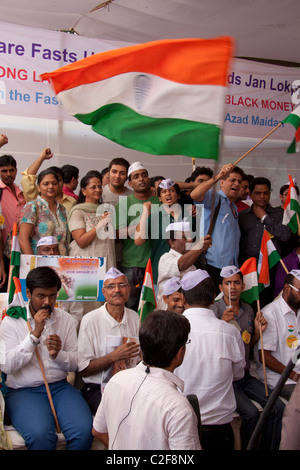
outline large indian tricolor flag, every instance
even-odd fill
[[[218,159],[220,139],[224,118],[226,85],[230,60],[233,55],[233,40],[227,37],[208,39],[183,39],[163,40],[116,49],[91,56],[50,73],[43,74],[41,79],[50,81],[66,112],[86,124],[91,126],[94,131],[123,146],[151,154],[160,155],[181,155],[193,157]]]

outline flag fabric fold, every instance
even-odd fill
[[[230,61],[233,55],[233,39],[228,37],[207,39],[180,39],[162,40],[116,49],[91,56],[52,72],[43,74],[41,79],[50,81],[66,112],[91,127],[97,133],[125,147],[156,155],[182,155],[192,157],[218,159],[220,136],[224,120],[226,87]]]
[[[295,136],[292,142],[288,148],[286,153],[293,153],[298,152],[300,148],[300,143],[299,145],[300,139],[300,106],[299,106],[293,110],[284,120],[283,118],[283,123],[288,123],[292,124],[295,128]]]
[[[252,257],[245,261],[240,268],[241,273],[242,271],[243,277],[243,281],[245,285],[243,292],[241,294],[241,299],[247,303],[251,304],[253,302],[258,300],[259,298],[258,282],[258,278],[256,258]]]
[[[151,313],[157,306],[154,288],[152,270],[151,259],[149,258],[146,268],[143,283],[142,289],[139,302],[138,311],[137,313],[140,317],[140,322],[143,322],[149,313]]]
[[[261,284],[260,289],[270,286],[270,269],[278,263],[281,259],[279,254],[266,229],[264,229],[263,235],[261,243],[260,252],[258,262],[258,269],[257,267],[258,275],[258,283]]]
[[[13,279],[14,277],[19,278],[20,267],[21,253],[17,233],[17,225],[15,222],[13,226],[12,239],[11,255],[10,264],[10,274],[9,281],[10,279],[10,284],[8,287],[9,291],[9,295],[8,302],[12,302],[14,296],[15,290],[15,285]]]
[[[300,207],[298,197],[293,179],[291,175],[289,175],[289,189],[287,197],[285,202],[284,209],[282,224],[289,226],[293,233],[300,233],[299,221],[300,217]]]
[[[15,285],[15,290],[14,295],[12,300],[9,304],[6,310],[6,315],[17,319],[21,317],[22,318],[26,321],[27,321],[27,311],[22,294],[21,284],[19,279],[15,277],[14,276],[13,281]]]

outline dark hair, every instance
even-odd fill
[[[49,167],[51,168],[48,168],[39,173],[37,179],[37,183],[39,186],[41,182],[44,178],[46,176],[50,174],[54,176],[58,182],[57,172],[53,170],[53,167]]]
[[[61,169],[63,172],[63,179],[64,183],[70,183],[72,179],[73,178],[77,179],[79,176],[79,169],[76,167],[72,165],[66,164],[61,167]]]
[[[254,176],[250,174],[244,174],[243,180],[249,181],[248,182],[250,186],[250,182],[254,179]]]
[[[127,172],[130,165],[130,164],[127,160],[122,157],[118,157],[111,160],[108,167],[108,170],[109,172],[113,165],[117,165],[124,166],[126,169]]]
[[[160,181],[165,179],[165,177],[161,176],[154,176],[156,177],[151,177],[150,182],[150,187],[154,187],[155,186],[155,182]]]
[[[52,166],[47,169],[50,170],[51,170],[55,172],[57,176],[61,176],[62,181],[64,178],[64,173],[62,169],[62,168],[56,166]]]
[[[41,266],[33,269],[29,272],[26,278],[26,286],[29,290],[32,295],[33,290],[37,288],[47,289],[57,287],[58,292],[61,288],[61,282],[60,278],[54,270],[50,267],[45,266]]]
[[[235,274],[239,274],[240,276],[241,281],[243,282],[243,273],[240,271],[239,271]],[[220,282],[221,284],[223,280],[227,278],[219,276]]]
[[[100,173],[102,177],[107,173],[108,173],[109,169],[110,168],[106,167],[100,172],[102,173]],[[93,171],[92,169],[91,171]]]
[[[16,161],[12,155],[5,155],[7,154],[0,156],[0,167],[7,166],[14,166],[12,167],[17,168],[17,165]]]
[[[213,302],[215,297],[216,291],[215,284],[212,278],[208,277],[191,289],[187,291],[183,289],[182,292],[188,305],[193,306],[209,307]]]
[[[147,365],[156,367],[165,368],[169,366],[179,350],[187,341],[190,330],[190,324],[185,316],[166,310],[153,310],[146,318],[141,325],[139,332],[139,341],[143,356],[143,360]]]
[[[249,187],[250,193],[252,193],[256,185],[266,185],[271,192],[271,183],[269,179],[264,177],[256,177],[249,183]]]
[[[230,174],[235,173],[239,174],[242,178],[243,180],[245,175],[245,174],[243,170],[240,167],[236,166],[230,171],[230,173],[225,176],[227,177],[222,177],[221,179],[225,180],[229,178]]]
[[[195,181],[197,177],[201,174],[207,175],[211,178],[213,175],[213,171],[211,168],[202,166],[204,167],[197,167],[192,173],[190,177],[190,181]]]
[[[82,189],[85,189],[89,183],[90,179],[94,178],[94,177],[99,179],[101,182],[102,184],[102,176],[100,172],[96,170],[91,170],[81,179],[80,184],[80,190],[78,199],[76,203],[77,204],[84,203],[85,201],[85,197],[82,192]]]
[[[285,276],[285,278],[283,284],[283,285],[287,284],[291,284],[294,285],[293,282],[295,276],[293,274],[289,273]]]
[[[289,188],[289,184],[285,184],[287,185],[283,185],[280,189],[280,195],[284,195],[283,194],[286,190],[287,189]],[[298,197],[299,195],[299,190],[298,186],[295,185],[295,189],[297,193]]]

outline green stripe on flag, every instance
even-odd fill
[[[300,126],[300,118],[297,114],[291,113],[284,119],[283,118],[283,123],[289,123],[293,125],[296,129]]]
[[[141,323],[146,318],[149,313],[155,309],[156,305],[155,303],[154,292],[152,288],[145,285],[144,285],[142,289],[141,298],[141,306],[138,311],[138,315],[140,316]]]
[[[147,153],[158,155],[182,155],[197,158],[201,158],[218,159],[219,149],[219,141],[221,129],[216,125],[181,119],[163,118],[155,118],[139,114],[128,107],[117,103],[106,105],[88,114],[78,114],[74,116],[84,124],[91,125],[93,130],[99,134],[123,146]]]

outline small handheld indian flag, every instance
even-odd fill
[[[252,257],[245,261],[240,268],[241,273],[242,271],[243,277],[243,281],[245,285],[243,292],[241,294],[241,299],[250,304],[255,301],[259,300],[258,282],[258,278],[256,258]]]
[[[143,322],[149,313],[154,310],[157,306],[154,289],[153,280],[151,260],[149,257],[146,268],[143,283],[140,299],[139,303],[138,312],[137,312],[140,317],[140,321]]]
[[[18,278],[19,276],[21,253],[17,233],[17,225],[15,222],[13,226],[12,238],[12,242],[11,255],[10,264],[9,283],[8,287],[9,291],[9,304],[13,299],[13,298],[15,290],[15,285],[13,279],[14,277]]]
[[[279,254],[267,231],[264,229],[260,250],[258,262],[258,276],[259,274],[258,282],[264,286],[262,287],[268,287],[270,284],[270,269],[278,263],[281,259]]]
[[[300,207],[298,197],[293,179],[291,175],[289,175],[289,189],[287,197],[285,202],[284,209],[282,224],[289,226],[293,233],[298,233],[300,236],[300,226],[299,222],[300,214]]]
[[[6,310],[6,315],[17,319],[21,317],[22,318],[26,321],[27,321],[27,312],[22,293],[21,285],[20,280],[16,277],[14,277],[13,280],[15,286],[15,290],[14,295],[12,300],[9,304]]]
[[[224,119],[227,78],[230,61],[233,55],[233,39],[228,37],[207,39],[176,39],[155,41],[96,54],[52,72],[43,74],[41,79],[51,81],[53,87],[66,112],[85,124],[90,125],[95,132],[125,147],[156,155],[182,155],[192,157],[218,159],[220,136]]]
[[[293,110],[284,120],[283,118],[283,123],[288,123],[292,124],[295,128],[295,136],[292,142],[288,148],[286,153],[294,153],[298,151],[299,151],[300,146],[299,141],[300,143],[300,106],[299,106]]]

